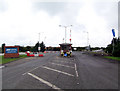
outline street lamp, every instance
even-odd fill
[[[89,46],[89,32],[87,31],[83,31],[83,32],[87,33],[87,46]]]
[[[65,26],[59,25],[59,27],[64,27],[65,29],[65,44],[66,42],[66,35],[67,27],[71,27],[70,26],[72,27],[72,25],[68,26]]]
[[[90,50],[89,39],[89,32],[87,31],[82,31],[87,33],[87,50]]]
[[[39,32],[39,43],[38,50],[40,53],[40,34],[44,32]]]

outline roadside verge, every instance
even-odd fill
[[[16,61],[23,58],[27,57],[27,55],[19,55],[19,58],[4,58],[4,56],[0,56],[0,65],[1,65],[11,62]]]
[[[89,55],[93,56],[98,57],[109,60],[110,61],[116,62],[120,63],[120,57],[116,57],[110,56],[106,53],[102,53],[92,52],[86,52],[87,55]]]

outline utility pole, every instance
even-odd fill
[[[63,26],[65,27],[65,44],[66,42],[66,34],[67,26]]]
[[[113,46],[112,55],[114,51],[114,36],[113,38]]]
[[[113,46],[112,55],[114,52],[114,43],[115,33],[115,29],[112,29],[113,37]]]
[[[46,41],[46,35],[44,38],[44,45]]]
[[[44,38],[44,45],[46,42],[46,35]],[[45,47],[45,52],[46,50],[46,45]]]

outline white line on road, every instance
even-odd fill
[[[28,71],[21,75],[24,75],[35,70],[36,68],[37,70],[40,66],[37,67]]]
[[[52,89],[58,89],[56,90],[63,91],[61,89],[47,81],[46,81],[41,78],[40,78],[37,76],[31,73],[28,73],[28,75],[29,75],[36,79],[49,86],[50,87],[54,88]]]
[[[73,65],[75,65],[75,69],[76,75],[78,78],[78,73],[76,64]]]
[[[70,76],[75,76],[66,72],[61,71],[54,69],[44,66],[41,68],[44,68],[50,70],[57,72]]]
[[[61,61],[54,61],[56,62],[67,63],[75,64],[73,62],[69,62],[63,61],[59,60]]]
[[[55,63],[50,63],[52,64],[60,66],[62,66],[70,68],[74,68],[74,67],[66,65],[59,64]]]
[[[0,69],[6,67],[4,66],[0,66]]]

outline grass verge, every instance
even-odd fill
[[[27,57],[27,55],[19,55],[19,58],[4,58],[4,56],[0,56],[0,64],[3,64],[13,61],[23,58]]]
[[[120,61],[120,57],[116,57],[110,56],[104,56],[104,58],[106,58],[116,60]]]

